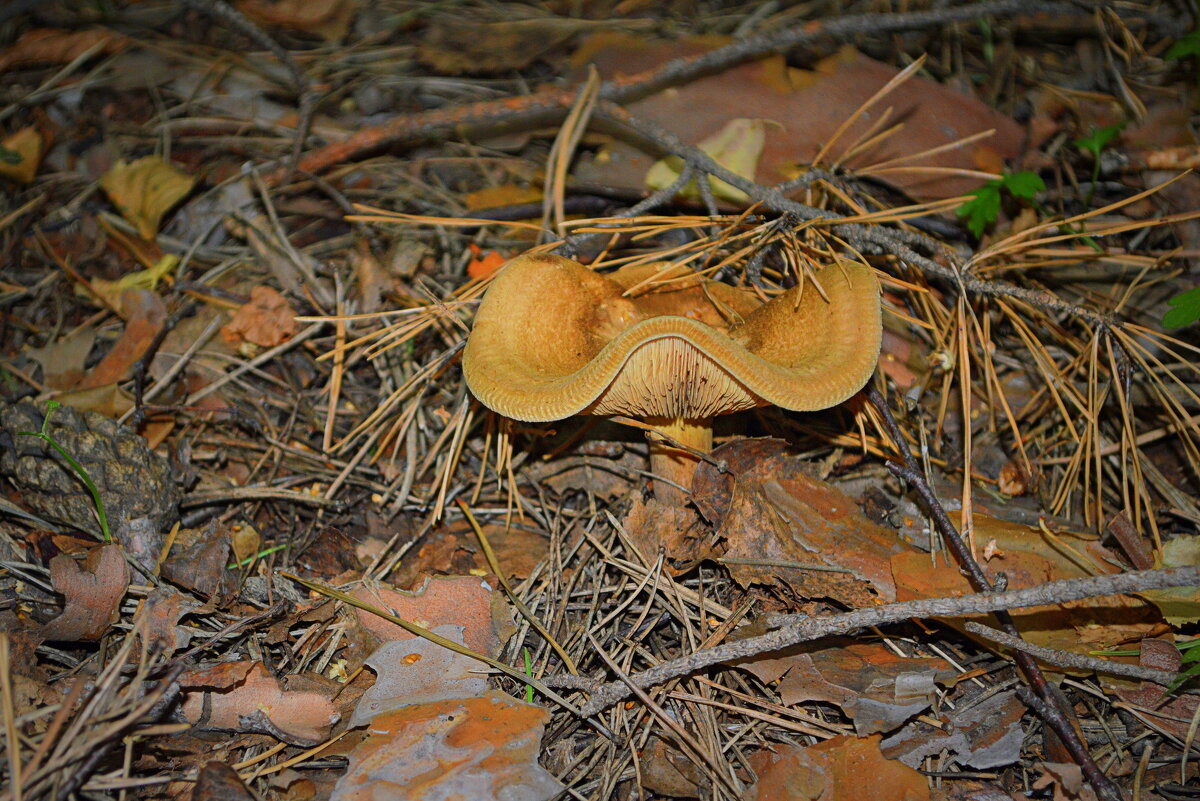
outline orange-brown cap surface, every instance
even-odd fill
[[[695,419],[771,404],[794,411],[813,411],[836,405],[860,390],[875,369],[881,345],[881,310],[878,282],[869,266],[845,261],[816,273],[820,290],[807,281],[764,304],[752,293],[705,279],[681,267],[646,265],[602,276],[571,260],[551,255],[525,255],[512,260],[496,278],[482,300],[463,357],[464,374],[472,392],[483,404],[505,416],[527,422],[552,421],[583,413]],[[649,280],[651,289],[635,295]]]

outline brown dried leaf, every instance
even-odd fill
[[[949,663],[939,658],[900,658],[881,644],[849,643],[842,647],[823,647],[782,656],[756,659],[738,664],[767,683],[783,676],[778,689],[783,703],[790,706],[812,699],[838,705],[851,717],[859,736],[891,731],[930,706],[936,696],[936,682],[954,675]]]
[[[238,0],[234,7],[259,24],[273,25],[315,34],[329,40],[339,40],[345,37],[358,6],[358,0],[248,0]]]
[[[417,59],[442,74],[491,74],[523,69],[551,51],[581,29],[594,24],[587,20],[547,17],[489,22],[475,22],[457,15],[438,17],[421,38],[417,51]]]
[[[1150,682],[1142,682],[1139,686],[1131,687],[1125,682],[1104,677],[1105,685],[1116,692],[1123,700],[1138,707],[1153,710],[1152,718],[1156,724],[1181,740],[1187,739],[1191,721],[1200,705],[1200,697],[1189,693],[1169,697],[1164,686]],[[1164,640],[1148,638],[1141,641],[1139,662],[1141,666],[1178,673],[1182,665],[1182,654],[1173,643]]]
[[[693,562],[708,555],[711,550],[707,543],[699,538],[700,528],[698,516],[691,508],[662,502],[655,499],[644,500],[635,498],[625,519],[625,529],[634,545],[645,558],[651,561],[655,560],[660,550],[675,562]]]
[[[100,179],[100,185],[123,216],[137,228],[140,237],[148,241],[155,239],[162,218],[167,211],[190,192],[196,179],[182,172],[158,156],[147,156],[130,163],[121,161]]]
[[[144,289],[126,289],[121,295],[121,310],[126,319],[126,324],[121,336],[104,357],[79,383],[77,390],[87,390],[123,381],[148,349],[166,321],[167,311],[162,299],[154,292]]]
[[[351,594],[357,599],[390,612],[403,619],[428,629],[445,624],[464,626],[464,644],[474,651],[496,657],[502,645],[514,631],[511,615],[501,593],[494,590],[482,579],[470,576],[429,578],[417,592],[400,591],[381,585],[359,587]],[[362,609],[354,609],[361,626],[382,641],[407,640],[415,637],[401,627]]]
[[[13,45],[0,55],[0,73],[14,66],[45,63],[67,63],[79,57],[94,46],[101,45],[97,54],[112,54],[122,50],[128,45],[128,38],[110,30],[69,31],[43,28],[27,30]]]
[[[920,773],[898,762],[885,759],[880,752],[878,736],[859,738],[839,736],[806,748],[790,745],[777,745],[754,753],[748,760],[759,780],[747,790],[745,798],[749,801],[905,801],[928,801],[930,793],[926,780]]]
[[[177,534],[170,553],[161,566],[161,574],[163,578],[206,599],[214,600],[218,605],[236,592],[236,575],[227,568],[231,561],[230,536],[228,528],[212,523],[202,529],[183,529]]]
[[[549,714],[544,708],[520,702],[492,689],[480,697],[449,699],[411,706],[377,716],[371,722],[367,738],[350,754],[350,766],[337,785],[330,801],[372,801],[379,798],[461,798],[479,801],[518,799],[525,801],[547,801],[560,793],[564,786],[536,762],[541,739]]]
[[[808,475],[804,463],[787,453],[787,444],[777,439],[737,440],[714,449],[713,458],[725,462],[728,472],[722,473],[706,461],[699,466],[693,480],[693,497],[702,514],[717,525],[717,531],[728,543],[724,558],[750,563],[725,563],[731,574],[740,584],[783,582],[805,598],[830,597],[857,608],[871,604],[879,597],[888,602],[896,599],[890,561],[893,556],[913,550],[893,533],[868,520],[848,497],[833,486]],[[792,565],[810,565],[835,571],[814,570]]]
[[[270,729],[262,725],[264,719],[287,743],[312,745],[323,740],[340,717],[330,699],[322,693],[310,690],[288,691],[257,662],[243,661],[205,672],[202,679],[194,673],[181,681],[184,686],[215,687],[213,691],[193,690],[184,693],[179,712],[185,720],[202,729],[263,732]]]
[[[270,286],[258,285],[251,290],[250,301],[239,308],[232,320],[221,329],[223,338],[233,346],[247,342],[263,347],[274,347],[286,341],[296,334],[297,326],[294,311],[286,297]]]
[[[71,334],[51,342],[40,348],[27,348],[26,354],[42,366],[42,380],[50,389],[63,390],[76,385],[83,378],[85,362],[97,337],[96,329],[89,325]]]
[[[235,769],[221,762],[211,761],[203,766],[197,774],[195,786],[192,792],[191,801],[255,801],[256,796],[250,792]]]
[[[1025,734],[1021,724],[1027,709],[1011,690],[992,695],[977,702],[973,699],[957,699],[955,708],[945,708],[937,717],[940,726],[930,725],[924,718],[911,722],[900,731],[881,741],[883,755],[917,769],[929,755],[948,754],[962,764],[981,770],[986,770],[1013,764],[1019,759]]]
[[[195,601],[169,585],[161,584],[152,590],[143,602],[139,615],[142,627],[142,635],[151,651],[169,655],[188,646],[192,633],[178,625],[181,618],[189,614],[211,610],[206,606]]]
[[[69,555],[61,554],[51,559],[49,567],[52,584],[66,599],[62,614],[45,625],[41,633],[46,640],[59,641],[97,641],[118,617],[118,606],[130,582],[130,570],[120,546],[115,544],[104,544],[91,549],[81,564]]]

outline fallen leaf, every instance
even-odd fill
[[[1200,587],[1190,586],[1151,591],[1140,594],[1158,608],[1168,623],[1177,627],[1200,621]],[[1179,536],[1162,544],[1160,567],[1168,568],[1200,564],[1200,536],[1192,535]]]
[[[339,40],[345,37],[358,6],[358,0],[250,0],[237,0],[234,7],[259,24],[273,25],[314,34],[331,41]]]
[[[1058,763],[1046,762],[1041,765],[1044,772],[1032,785],[1033,790],[1042,790],[1053,788],[1053,801],[1097,801],[1097,797],[1092,787],[1084,782],[1081,767],[1072,763]]]
[[[93,278],[88,282],[94,292],[102,297],[106,303],[125,319],[136,313],[136,309],[126,309],[124,305],[124,293],[128,290],[155,290],[159,282],[173,273],[179,263],[179,258],[174,255],[165,255],[151,268],[131,273],[112,281],[100,278]],[[82,288],[77,288],[77,295],[86,299],[91,294]]]
[[[168,584],[160,584],[149,593],[143,602],[138,615],[141,635],[151,652],[169,656],[187,647],[192,637],[191,631],[179,625],[181,618],[190,614],[211,611],[210,607],[195,601]]]
[[[155,239],[162,218],[167,211],[190,192],[196,179],[182,172],[158,156],[147,156],[130,163],[121,161],[100,179],[100,185],[124,218],[134,224],[143,240]]]
[[[237,587],[236,575],[227,567],[231,560],[230,531],[214,522],[201,529],[182,529],[176,536],[171,551],[161,565],[161,576],[174,584],[220,605],[223,601],[232,597]]]
[[[8,179],[20,184],[28,184],[34,181],[44,150],[44,140],[35,126],[28,126],[0,140],[0,153],[6,151],[17,155],[18,159],[15,163],[0,158],[0,177]]]
[[[100,639],[119,615],[119,604],[130,582],[130,570],[120,546],[115,544],[98,545],[89,551],[82,564],[65,553],[52,558],[49,565],[51,582],[56,590],[65,596],[63,613],[43,626],[41,634],[48,641],[94,641]]]
[[[47,63],[69,63],[93,48],[99,46],[96,55],[120,52],[128,45],[128,38],[113,31],[101,30],[73,31],[43,28],[36,28],[27,31],[10,47],[0,54],[0,73],[14,66]]]
[[[837,705],[851,718],[858,736],[890,732],[929,707],[936,698],[937,683],[956,674],[943,659],[899,657],[880,644],[850,642],[841,647],[822,647],[786,655],[771,654],[736,664],[767,683],[782,678],[778,688],[783,704],[790,706],[807,701],[820,701]]]
[[[754,180],[765,143],[765,121],[761,119],[734,118],[715,134],[697,143],[698,147],[721,165],[740,177]],[[652,190],[660,190],[669,186],[681,176],[683,162],[677,157],[668,157],[655,163],[646,174],[645,185]],[[737,203],[745,203],[750,199],[746,193],[719,179],[708,177],[714,196]],[[682,197],[698,199],[701,195],[693,178],[679,193]]]
[[[77,388],[84,390],[117,383],[124,380],[149,348],[167,320],[167,310],[161,298],[154,292],[142,289],[128,289],[121,294],[121,308],[126,317],[126,324],[121,336],[100,362],[87,373]]]
[[[445,624],[464,626],[464,643],[474,651],[496,657],[502,645],[514,632],[511,615],[501,593],[494,590],[482,579],[469,576],[428,578],[420,589],[414,592],[399,591],[382,585],[361,586],[350,593],[357,599],[390,612],[398,617],[428,629]],[[361,626],[381,641],[408,640],[415,636],[400,626],[362,609],[354,609]]]
[[[1152,682],[1145,681],[1131,687],[1128,682],[1112,677],[1101,677],[1104,686],[1119,695],[1123,700],[1144,710],[1143,714],[1157,726],[1167,731],[1181,740],[1187,739],[1191,722],[1200,706],[1200,697],[1192,694],[1168,695],[1166,687]],[[1148,638],[1141,640],[1139,662],[1140,666],[1173,672],[1178,672],[1182,667],[1182,655],[1173,643],[1160,639]]]
[[[898,69],[869,58],[848,47],[818,63],[812,71],[788,68],[783,56],[771,56],[650,95],[629,105],[630,113],[658,124],[693,146],[714,135],[734,117],[770,120],[775,124],[767,127],[756,180],[769,184],[795,177],[860,106],[898,74]],[[964,194],[984,183],[981,179],[945,174],[945,168],[975,170],[1020,156],[1025,134],[1018,124],[976,99],[916,75],[900,85],[848,127],[825,158],[853,169],[930,151],[929,155],[903,162],[901,170],[876,175],[918,199],[938,199]],[[656,67],[672,58],[698,56],[727,42],[719,37],[696,37],[666,41],[613,32],[589,35],[571,59],[580,81],[591,64],[610,81]],[[594,160],[581,162],[574,172],[579,179],[638,191],[654,157],[622,142],[606,146]],[[884,127],[903,122],[903,130],[846,159],[847,148],[862,140],[890,107],[891,113]],[[959,139],[993,129],[994,135],[966,146],[932,151]],[[937,175],[922,173],[911,167],[943,168]]]
[[[225,341],[236,346],[243,342],[248,342],[261,347],[274,347],[286,341],[296,334],[297,326],[295,319],[296,313],[286,298],[271,286],[259,285],[251,290],[250,301],[239,308],[231,321],[221,328],[221,332]]]
[[[364,661],[377,675],[376,683],[362,695],[350,721],[350,727],[366,725],[376,716],[413,704],[424,704],[456,698],[468,698],[482,695],[488,691],[487,667],[478,661],[422,638],[414,638],[406,640],[395,640],[384,643]],[[432,632],[463,645],[463,626],[443,625],[433,628]]]
[[[635,498],[625,518],[624,527],[632,543],[646,559],[653,561],[661,551],[674,562],[688,564],[709,555],[711,549],[700,536],[704,531],[696,514],[691,508],[652,499]]]
[[[69,335],[48,343],[40,348],[30,348],[25,351],[28,357],[38,362],[42,367],[42,380],[50,389],[63,390],[73,386],[83,377],[85,363],[96,340],[97,332],[93,326],[87,325]]]
[[[476,801],[547,801],[563,792],[563,785],[536,762],[549,712],[544,708],[515,700],[499,691],[490,690],[482,696],[444,700],[409,706],[377,716],[370,723],[368,737],[351,752],[349,766],[335,788],[330,801],[374,801],[381,798],[406,799],[461,798]]]
[[[957,697],[954,708],[944,707],[936,717],[940,725],[932,725],[925,719],[915,720],[881,742],[883,755],[914,768],[920,767],[929,755],[949,754],[960,763],[982,771],[1013,764],[1020,758],[1025,732],[1021,724],[1026,712],[1024,705],[1010,689],[978,699]]]
[[[255,801],[256,797],[242,781],[237,771],[222,762],[210,761],[201,768],[197,775],[195,785],[191,795],[191,801]]]
[[[523,69],[549,53],[579,31],[594,27],[599,23],[589,20],[550,16],[489,22],[475,22],[458,15],[444,15],[435,19],[420,39],[416,54],[419,61],[432,67],[438,74],[492,74]]]
[[[760,750],[749,756],[748,763],[759,779],[745,792],[747,801],[896,801],[926,801],[931,797],[927,781],[919,772],[900,763],[884,758],[880,752],[878,736],[863,738],[838,736],[809,747],[781,744]]]
[[[718,534],[726,540],[725,565],[739,585],[784,583],[804,598],[831,597],[856,608],[872,604],[879,598],[889,602],[896,599],[890,561],[895,555],[913,552],[896,534],[866,519],[851,499],[829,484],[807,475],[804,463],[787,453],[787,444],[779,440],[757,439],[729,442],[712,451],[713,460],[726,463],[727,474],[707,462],[700,463],[693,480],[693,500],[703,516],[716,524]]]
[[[340,717],[328,697],[312,690],[291,691],[284,689],[278,680],[270,675],[262,663],[245,660],[237,663],[229,663],[220,671],[197,672],[180,679],[181,684],[192,689],[185,691],[179,708],[182,719],[202,729],[274,733],[291,744],[310,746],[324,740]]]
[[[660,736],[652,735],[640,752],[640,779],[643,787],[661,795],[677,798],[701,798],[701,788],[711,784],[704,772],[678,748],[668,743]]]

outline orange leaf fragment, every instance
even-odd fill
[[[268,286],[258,285],[251,290],[250,301],[239,308],[231,321],[222,328],[222,336],[229,344],[238,345],[246,342],[263,347],[274,347],[290,339],[296,332],[295,312],[286,298],[278,291]]]
[[[66,63],[72,61],[99,44],[101,53],[110,54],[123,50],[129,41],[126,37],[113,31],[103,30],[73,31],[45,28],[38,28],[27,31],[10,47],[0,55],[0,72],[14,66],[44,63]]]
[[[884,758],[879,749],[880,736],[876,735],[867,738],[837,737],[806,748],[790,745],[779,745],[758,751],[748,759],[758,779],[745,795],[747,801],[869,801],[928,801],[930,793],[926,780],[919,772],[900,763]]]
[[[478,280],[489,276],[509,260],[497,251],[488,251],[484,253],[480,247],[472,243],[467,246],[474,252],[474,257],[468,264],[467,273],[470,278]]]

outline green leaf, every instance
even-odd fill
[[[1164,58],[1168,60],[1178,60],[1187,57],[1200,55],[1200,29],[1190,32],[1174,42],[1165,54]]]
[[[1161,323],[1163,328],[1168,329],[1180,328],[1191,324],[1200,319],[1200,285],[1175,296],[1168,301],[1168,305],[1172,307],[1164,316]]]
[[[1074,145],[1092,154],[1093,158],[1098,159],[1102,150],[1122,131],[1126,124],[1122,122],[1117,124],[1098,128],[1093,128],[1088,136],[1074,140]]]
[[[1001,178],[1004,188],[1014,197],[1025,200],[1033,200],[1038,192],[1045,190],[1045,183],[1036,173],[1029,171],[1022,171],[1010,174],[1006,174]]]
[[[23,157],[21,153],[15,150],[0,145],[0,163],[13,165],[21,163]]]
[[[995,179],[990,181],[972,193],[973,198],[960,206],[957,211],[957,217],[965,218],[969,230],[977,237],[981,236],[985,228],[995,222],[998,217],[1000,206],[1000,197],[1001,179]]]

